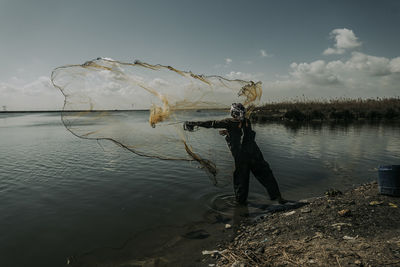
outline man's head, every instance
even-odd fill
[[[246,111],[245,107],[240,103],[233,103],[231,106],[230,113],[233,118],[243,120],[245,119],[245,115]]]

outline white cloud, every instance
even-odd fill
[[[260,56],[263,57],[272,57],[273,55],[269,53],[267,53],[267,51],[263,49],[260,49],[259,52],[260,52]]]
[[[53,87],[49,78],[45,76],[41,76],[30,82],[24,82],[23,80],[16,77],[11,77],[9,81],[5,82],[0,82],[0,106],[7,106],[7,110],[33,110],[62,109],[63,99],[61,92]]]
[[[365,54],[358,52],[353,52],[349,58],[341,60],[328,61],[318,60],[312,62],[294,63],[290,64],[290,69],[288,77],[279,79],[272,82],[263,82],[264,91],[264,95],[270,99],[279,100],[290,98],[303,95],[310,99],[340,97],[352,97],[356,98],[373,97],[393,97],[400,96],[400,92],[398,84],[400,83],[400,56],[392,59],[382,57],[378,57]]]
[[[216,69],[222,68],[226,68],[234,61],[230,58],[225,58],[224,60],[224,64],[218,64],[214,65],[214,68],[218,68]]]
[[[226,74],[226,78],[227,77],[230,79],[250,80],[256,81],[256,80],[262,75],[258,73],[259,74],[246,73],[238,71],[237,72],[233,71],[229,72],[231,73]]]
[[[22,88],[23,92],[27,95],[31,95],[42,94],[51,92],[51,93],[55,90],[56,90],[53,86],[49,78],[49,77],[44,76],[40,76],[39,78],[29,83],[25,84]]]
[[[290,66],[292,70],[291,76],[299,80],[302,80],[310,83],[317,84],[327,85],[328,84],[334,84],[339,82],[338,78],[334,71],[332,71],[331,65],[327,64],[322,60],[318,60],[310,63],[302,63],[298,64],[293,62]]]
[[[400,97],[400,92],[399,88],[400,80],[400,57],[389,58],[370,55],[355,51],[339,60],[326,61],[322,60],[316,60],[311,62],[291,63],[288,75],[279,75],[275,81],[263,81],[264,92],[264,96],[270,100],[289,100],[303,95],[308,99],[343,97],[357,98],[380,97]],[[350,29],[336,29],[331,32],[331,36],[335,39],[334,47],[326,49],[324,54],[342,54],[350,49],[358,48],[362,44]]]
[[[262,49],[260,50],[261,56],[262,57],[267,57],[268,55],[266,51]]]
[[[394,73],[400,73],[400,57],[397,57],[393,59],[390,62],[390,71]]]
[[[5,101],[3,99],[12,95],[18,93],[18,89],[15,87],[9,84],[5,83],[0,83],[0,94],[1,96],[0,100],[0,104],[5,104]]]
[[[391,60],[387,58],[367,55],[359,52],[353,52],[351,58],[346,63],[346,69],[351,71],[358,70],[367,74],[374,76],[383,76],[388,75],[392,73],[390,64]]]
[[[251,78],[251,74],[247,73],[245,73],[232,71],[229,73],[225,75],[230,79],[249,79]]]
[[[356,48],[360,46],[361,46],[361,42],[359,42],[353,31],[349,29],[344,28],[342,29],[335,29],[331,31],[330,36],[331,38],[335,40],[334,48],[328,48],[322,53],[325,55],[340,54],[344,54],[347,50]]]
[[[154,79],[150,81],[149,85],[151,86],[149,87],[165,87],[170,85],[169,82],[164,79],[158,78],[154,78]]]

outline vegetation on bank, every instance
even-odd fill
[[[342,121],[365,120],[370,120],[374,121],[381,120],[400,120],[400,98],[353,99],[338,98],[340,99],[322,100],[306,100],[298,101],[276,102],[268,103],[256,109],[252,114],[252,119],[256,121],[270,121],[283,120],[300,122],[303,121]]]

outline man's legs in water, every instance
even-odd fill
[[[233,176],[233,183],[236,200],[239,204],[245,204],[248,196],[249,186],[250,164],[245,161],[241,161],[237,160],[235,164],[235,170]]]
[[[282,198],[277,182],[269,165],[264,159],[261,153],[261,151],[259,151],[252,160],[251,169],[252,172],[257,179],[267,190],[271,200],[279,200],[277,201],[281,204],[288,202]]]

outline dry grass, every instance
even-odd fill
[[[299,99],[290,101],[266,103],[261,109],[273,109],[277,110],[282,109],[288,109],[286,110],[295,109],[306,110],[311,109],[326,110],[330,110],[334,109],[339,110],[372,110],[372,109],[376,110],[387,109],[387,108],[400,109],[400,98],[387,98],[365,99],[357,99],[338,98],[334,99],[307,100],[305,99],[301,100]]]
[[[385,119],[400,119],[400,98],[353,99],[337,98],[338,99],[320,100],[297,99],[289,101],[279,102],[273,102],[265,104],[257,109],[257,111],[265,114],[270,113],[277,113],[281,114],[283,118],[290,120],[299,121],[316,120],[314,119],[323,120],[329,119],[332,120],[343,120],[366,119],[374,120]]]

